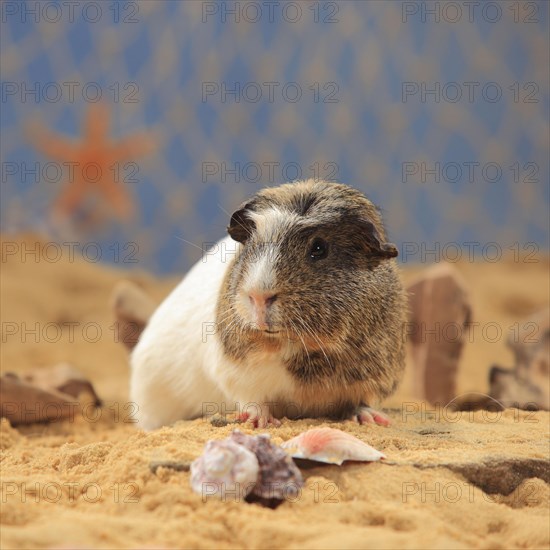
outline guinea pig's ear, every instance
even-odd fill
[[[252,211],[255,203],[254,199],[244,202],[232,215],[227,229],[229,234],[233,240],[242,243],[244,243],[252,233],[255,226],[253,221],[250,218],[248,214]]]
[[[372,222],[362,222],[363,230],[363,234],[366,239],[366,244],[369,256],[372,256],[377,258],[388,259],[398,257],[398,251],[396,245],[392,243],[383,242],[377,230]]]

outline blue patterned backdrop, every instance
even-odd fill
[[[114,243],[137,243],[139,267],[165,273],[185,270],[199,257],[202,244],[222,236],[230,211],[258,188],[298,177],[323,177],[349,183],[365,191],[382,208],[393,240],[402,248],[406,243],[495,242],[504,247],[531,242],[548,249],[549,161],[549,69],[548,2],[399,2],[395,1],[283,2],[218,2],[149,0],[137,2],[2,2],[1,80],[2,231],[6,233],[34,230],[61,241],[98,242],[107,249]],[[110,192],[80,196],[78,204],[60,213],[52,207],[71,182],[61,158],[63,172],[60,176],[47,153],[56,143],[62,156],[68,140],[82,140],[86,118],[104,121],[113,142],[146,135],[154,147],[120,163],[116,184],[123,186],[135,213],[126,217],[109,208]]]

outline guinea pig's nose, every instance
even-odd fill
[[[277,295],[273,293],[251,292],[249,294],[249,299],[250,301],[256,309],[261,309],[266,308],[272,305],[275,300],[277,299]]]

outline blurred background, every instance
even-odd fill
[[[478,242],[472,250],[481,255],[487,243],[498,243],[503,251],[532,246],[531,250],[548,250],[549,161],[548,2],[384,2],[214,2],[157,0],[133,2],[3,2],[1,44],[2,110],[1,125],[2,189],[1,213],[3,234],[33,231],[57,242],[100,243],[101,261],[138,266],[160,274],[181,273],[200,257],[202,244],[222,237],[231,211],[246,197],[262,187],[300,178],[318,177],[348,183],[366,192],[383,210],[392,240],[401,248],[401,261],[423,262],[421,246],[433,251],[435,244]]]

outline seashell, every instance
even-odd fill
[[[235,429],[230,436],[231,440],[245,447],[255,454],[259,464],[259,471],[258,480],[251,492],[251,496],[255,496],[264,499],[275,499],[282,500],[297,496],[304,484],[302,474],[290,456],[281,448],[271,442],[269,434],[262,434],[254,436],[247,435]]]
[[[385,457],[385,455],[352,435],[337,429],[324,427],[311,429],[287,441],[281,445],[293,458],[308,459],[314,461],[340,465],[345,461],[377,461]]]
[[[215,496],[225,500],[227,494],[233,500],[242,500],[252,491],[258,479],[260,467],[256,455],[245,447],[229,439],[224,440],[211,440],[206,443],[203,454],[191,464],[191,486],[193,490],[204,497]]]

